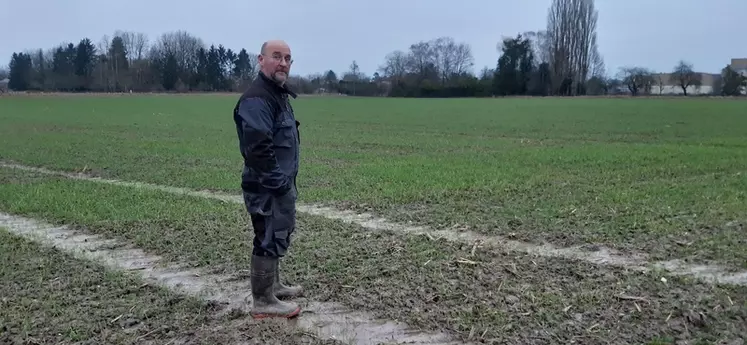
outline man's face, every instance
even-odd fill
[[[267,76],[272,79],[280,85],[283,85],[287,80],[292,62],[291,52],[288,46],[283,43],[268,43],[264,51],[258,58],[261,70]]]

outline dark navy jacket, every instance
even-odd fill
[[[239,141],[239,148],[244,160],[241,185],[249,212],[269,215],[273,206],[280,198],[285,207],[294,207],[287,202],[295,203],[297,192],[295,182],[299,167],[299,147],[300,141],[298,129],[299,123],[296,119],[288,95],[296,99],[297,95],[287,88],[278,85],[260,72],[255,80],[239,99],[234,109],[234,120]]]

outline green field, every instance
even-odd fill
[[[301,97],[294,103],[301,123],[302,169],[299,177],[300,201],[330,204],[343,208],[371,211],[395,220],[416,222],[444,229],[455,225],[489,234],[511,235],[526,241],[549,241],[562,245],[598,243],[649,252],[661,259],[688,257],[695,260],[719,260],[747,268],[747,244],[744,231],[726,224],[747,220],[747,102],[699,99],[671,100],[641,99],[481,99],[435,100],[331,98]],[[232,95],[71,97],[21,97],[0,99],[0,159],[56,169],[87,172],[101,176],[179,186],[238,192],[241,163],[231,113],[236,97]]]
[[[458,228],[539,243],[547,241],[559,246],[595,244],[650,254],[653,259],[684,259],[695,262],[717,262],[735,269],[747,268],[747,119],[747,102],[710,99],[531,99],[386,99],[301,97],[293,102],[301,127],[302,160],[299,182],[300,201],[370,212],[393,220],[442,228]],[[299,228],[288,263],[288,278],[304,284],[313,300],[332,300],[429,329],[446,329],[465,339],[515,343],[645,343],[654,339],[689,339],[713,342],[747,336],[747,287],[717,286],[669,276],[664,284],[659,273],[644,274],[568,260],[529,257],[520,254],[481,250],[442,240],[385,232],[375,233],[324,218],[299,214]],[[231,114],[237,95],[188,95],[62,96],[0,97],[0,161],[125,180],[238,193],[242,164]],[[88,231],[122,239],[168,260],[230,271],[246,269],[249,259],[248,219],[242,206],[206,199],[49,176],[0,167],[0,211],[83,227]],[[707,314],[707,327],[692,325],[692,312]],[[636,303],[615,297],[621,294],[644,297],[648,303]],[[467,257],[478,265],[458,264],[457,259]],[[285,334],[289,343],[300,339],[298,334]]]

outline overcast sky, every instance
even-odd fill
[[[544,29],[550,0],[399,0],[286,0],[282,1],[218,0],[213,4],[204,0],[139,0],[117,1],[71,0],[42,0],[38,1],[0,0],[0,15],[4,28],[0,32],[0,65],[6,66],[13,52],[33,48],[47,49],[64,42],[76,42],[87,36],[96,44],[105,33],[111,36],[117,29],[146,33],[151,41],[166,31],[184,30],[203,39],[206,44],[222,44],[237,51],[242,47],[255,54],[264,40],[276,38],[284,39],[290,44],[295,61],[292,72],[304,75],[331,69],[341,74],[355,59],[363,72],[371,76],[382,63],[386,54],[397,49],[407,50],[410,44],[443,36],[450,36],[471,46],[475,60],[475,73],[487,66],[494,68],[497,58],[496,43],[504,36],[513,36],[520,32]],[[620,66],[639,65],[659,71],[670,71],[681,57],[692,63],[697,71],[717,72],[735,57],[747,57],[747,26],[744,19],[747,12],[747,0],[597,0],[599,47],[609,74],[615,74]]]

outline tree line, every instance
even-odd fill
[[[105,35],[95,46],[89,38],[83,38],[76,44],[68,43],[49,49],[13,53],[9,66],[10,88],[14,90],[123,92],[196,91],[234,91],[244,87],[253,77],[256,67],[256,57],[245,49],[236,52],[221,45],[207,47],[202,40],[184,31],[165,33],[150,45],[147,36],[141,33],[118,31],[111,39]]]
[[[624,87],[634,96],[641,95],[662,94],[664,89],[668,86],[672,86],[681,89],[684,95],[688,95],[688,90],[692,87],[697,87],[706,86],[701,74],[694,72],[692,64],[681,59],[668,76],[660,73],[656,73],[649,69],[642,67],[622,67],[618,75],[618,79],[612,81]],[[710,83],[711,90],[710,95],[735,96],[740,96],[747,86],[747,78],[736,71],[728,65],[722,69],[720,73],[712,75]]]
[[[305,76],[292,76],[290,81],[299,93],[337,93],[362,96],[422,97],[480,97],[518,95],[549,96],[599,95],[625,93],[636,95],[662,92],[664,85],[679,85],[686,94],[692,86],[702,85],[700,74],[694,72],[691,64],[681,60],[670,74],[670,80],[663,80],[662,75],[640,66],[622,67],[615,77],[608,77],[603,58],[597,47],[597,11],[593,0],[554,0],[548,10],[546,28],[501,38],[496,47],[499,55],[494,68],[485,68],[477,74],[471,73],[475,60],[469,45],[447,36],[411,44],[406,50],[396,50],[386,55],[383,62],[371,77],[361,72],[355,60],[340,77],[332,70]],[[142,33],[117,31],[111,38],[104,36],[95,46],[89,38],[82,38],[77,44],[68,43],[46,50],[40,49],[13,53],[7,74],[10,79],[9,87],[14,90],[86,92],[240,91],[257,75],[256,54],[243,49],[233,50],[222,45],[207,45],[201,39],[183,31],[165,33],[152,42]],[[715,94],[736,95],[747,85],[747,80],[727,66],[711,85]]]

